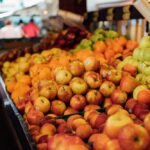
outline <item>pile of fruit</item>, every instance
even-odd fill
[[[101,29],[97,29],[88,39],[84,39],[79,43],[75,49],[71,50],[72,53],[76,53],[85,50],[85,49],[88,50],[94,51],[95,55],[95,57],[99,58],[102,62],[103,59],[107,64],[114,65],[117,61],[118,60],[126,58],[128,56],[132,55],[133,51],[138,45],[138,44],[136,41],[132,40],[127,40],[125,37],[121,36],[118,35],[117,32],[111,31],[106,31]]]
[[[36,144],[38,150],[121,150],[148,150],[150,146],[150,90],[145,84],[141,84],[136,78],[138,72],[133,63],[131,64],[129,60],[125,65],[117,58],[113,58],[113,62],[111,58],[118,54],[123,58],[127,55],[123,52],[127,50],[130,54],[137,47],[137,43],[126,39],[115,34],[108,34],[112,39],[104,39],[105,41],[99,41],[100,39],[95,36],[96,40],[94,42],[92,48],[94,50],[72,50],[75,52],[64,51],[58,48],[54,48],[30,55],[29,53],[22,57],[18,57],[14,62],[5,62],[2,69],[4,81],[14,103],[22,115]],[[108,51],[112,51],[115,53],[108,58],[105,53]],[[128,57],[122,62],[125,62],[128,58]],[[120,48],[114,47],[116,45]]]

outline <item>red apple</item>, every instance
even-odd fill
[[[71,107],[67,107],[67,108],[64,113],[64,115],[68,115],[77,113],[77,110],[76,110]]]
[[[104,147],[104,150],[122,150],[121,146],[120,145],[118,140],[117,139],[113,139],[109,141],[108,141]]]
[[[137,101],[141,103],[148,104],[149,106],[150,102],[150,90],[148,89],[143,89],[145,90],[141,90],[138,94],[137,97]]]
[[[88,122],[82,118],[77,118],[73,120],[71,124],[71,130],[72,128],[75,132],[76,130],[79,126],[88,124]]]
[[[139,83],[138,83],[134,77],[127,75],[129,76],[125,76],[121,79],[120,86],[122,91],[129,93],[134,92],[132,91],[136,88],[134,87],[137,87]]]
[[[93,140],[93,146],[94,150],[104,150],[104,148],[106,144],[110,139],[109,138],[106,134],[102,133],[101,135],[100,133],[98,137],[97,135],[94,142]]]
[[[130,75],[135,77],[135,76],[137,73],[137,67],[133,66],[135,65],[130,64],[126,64],[123,68],[123,71],[130,73]]]
[[[82,139],[86,139],[90,137],[90,136],[93,132],[93,130],[89,124],[84,124],[82,125],[81,125],[77,127],[75,132],[77,136],[78,136]]]
[[[93,104],[97,105],[101,104],[103,99],[102,96],[102,95],[99,91],[95,90],[90,90],[86,95],[86,99],[89,104]]]
[[[100,109],[100,106],[98,105],[89,104],[91,105],[86,105],[84,109],[84,111],[96,110]]]
[[[68,126],[71,128],[72,126],[73,121],[78,118],[82,118],[82,116],[80,115],[73,115],[69,117],[67,121]]]
[[[144,150],[148,149],[148,147],[150,139],[149,135],[146,129],[143,127],[139,125],[135,124],[129,124],[125,126],[124,126],[120,131],[118,135],[118,139],[121,147],[125,150],[129,150],[129,147],[132,150]]]
[[[41,127],[40,132],[43,136],[44,135],[53,136],[56,132],[56,128],[53,124],[47,123],[46,123]]]
[[[122,75],[121,71],[115,69],[111,69],[108,73],[107,77],[105,78],[108,80],[114,83],[115,84],[119,84],[122,77]]]
[[[111,95],[111,99],[114,104],[121,104],[119,105],[125,104],[125,103],[127,99],[127,94],[123,91],[119,89],[115,89],[112,93]]]
[[[104,78],[106,78],[106,75],[107,77],[109,70],[112,68],[106,64],[102,64],[100,70],[100,75]]]
[[[123,127],[128,124],[132,124],[133,122],[133,120],[127,115],[123,113],[120,113],[118,110],[118,112],[108,117],[108,118],[105,125],[105,129],[104,129],[106,134],[111,138],[117,138],[120,131],[122,131],[122,127]]]
[[[134,107],[133,110],[133,114],[134,114],[139,118],[143,120],[148,113],[149,113],[149,109],[147,105],[142,103],[137,102]]]
[[[98,129],[100,130],[98,131],[102,131],[102,130],[104,127],[105,123],[107,119],[107,115],[104,113],[100,113],[98,117],[96,119],[95,124],[95,128]]]
[[[103,107],[105,108],[109,108],[112,104],[111,98],[105,98],[104,101]]]
[[[79,76],[84,75],[82,74],[86,71],[85,70],[84,66],[82,62],[78,60],[73,60],[75,61],[70,62],[69,67],[69,69],[73,76]]]
[[[73,93],[78,94],[85,94],[88,88],[87,84],[86,83],[83,79],[76,77],[72,79],[70,83],[71,91],[72,89]]]
[[[100,66],[100,62],[94,57],[90,56],[92,57],[88,57],[84,60],[83,64],[84,62],[84,66],[86,70],[87,71],[97,71],[98,70]]]
[[[66,123],[61,123],[57,128],[57,133],[70,133],[71,135],[72,132],[67,123],[65,122]]]
[[[63,115],[63,114],[66,109],[66,107],[65,103],[59,100],[55,100],[53,101],[52,101],[51,105],[51,109],[52,113],[56,114],[57,115]]]
[[[109,81],[104,81],[100,87],[100,91],[103,95],[105,97],[109,97],[115,89],[116,88],[114,83],[113,83]]]
[[[83,110],[86,105],[86,100],[84,96],[77,94],[79,95],[75,95],[71,98],[70,103],[70,105],[73,109],[78,110]]]
[[[69,103],[71,98],[73,94],[71,88],[70,87],[66,85],[63,85],[59,87],[58,92],[57,94],[59,99],[64,102],[67,103]]]
[[[99,88],[102,82],[102,78],[98,73],[91,71],[89,71],[84,74],[84,79],[90,88],[95,88],[93,89],[98,88]]]
[[[144,126],[147,130],[149,133],[150,135],[150,113],[149,113],[145,116],[144,121]]]
[[[41,120],[44,118],[44,114],[43,113],[39,111],[34,109],[30,109],[28,113],[27,114],[27,122],[28,120],[29,124],[34,125],[39,125]]]
[[[132,98],[128,100],[127,101],[125,105],[125,109],[130,113],[134,112],[133,111],[134,106],[136,105],[137,101]]]

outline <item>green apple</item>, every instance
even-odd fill
[[[144,74],[140,73],[136,75],[136,80],[143,84],[146,84],[146,76]]]
[[[144,51],[143,58],[144,56],[144,61],[148,61],[150,64],[150,48],[144,48],[143,51]]]
[[[136,100],[139,92],[145,89],[148,89],[146,85],[140,85],[136,87],[133,92],[133,98]]]
[[[139,45],[141,49],[142,48],[150,48],[150,36],[146,36],[142,38]]]

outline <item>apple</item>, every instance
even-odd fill
[[[74,120],[78,118],[82,118],[82,116],[80,115],[72,115],[67,119],[67,123],[70,128],[72,127],[72,124]]]
[[[144,121],[144,126],[149,133],[150,135],[150,113],[149,113],[145,116]]]
[[[98,133],[94,133],[89,137],[88,142],[89,144],[93,144],[95,140],[99,137],[100,134]]]
[[[32,137],[36,137],[40,135],[40,127],[37,125],[29,125],[28,127],[29,131],[32,136]]]
[[[100,65],[100,63],[95,57],[91,56],[92,57],[87,57],[84,61],[83,63],[86,70],[87,71],[97,71],[99,69]]]
[[[135,116],[142,120],[144,120],[145,117],[149,112],[148,104],[147,106],[146,104],[137,102],[133,108],[133,114],[137,115]]]
[[[88,124],[88,122],[82,118],[77,118],[73,120],[71,124],[71,127],[75,132],[78,126],[79,128],[79,126]]]
[[[91,90],[87,92],[89,93],[86,94],[86,99],[89,104],[93,104],[97,105],[101,104],[103,99],[102,100],[102,95],[99,91],[95,90]]]
[[[84,74],[84,79],[90,88],[95,88],[93,89],[98,88],[99,88],[102,82],[102,78],[98,73],[91,71],[89,71]]]
[[[97,136],[96,137],[94,141],[93,142],[93,146],[94,150],[104,150],[104,148],[106,144],[110,139],[109,138],[106,134],[102,133]]]
[[[139,47],[142,48],[150,48],[150,36],[144,36],[140,41]]]
[[[89,122],[90,118],[91,120],[91,115],[94,116],[92,115],[96,115],[100,113],[98,111],[94,109],[91,109],[84,112],[84,119]]]
[[[69,103],[71,98],[73,94],[71,88],[69,86],[65,85],[61,85],[58,90],[58,91],[57,95],[60,100],[66,103]]]
[[[37,149],[39,150],[43,150],[47,149],[47,143],[40,143],[38,144],[37,145]]]
[[[26,116],[28,123],[32,125],[39,125],[41,120],[44,118],[44,114],[38,110],[36,110],[33,108],[29,110]]]
[[[101,65],[100,71],[100,75],[104,78],[106,78],[106,76],[107,76],[110,69],[110,68],[106,63],[105,65]]]
[[[72,132],[67,123],[65,122],[66,123],[61,123],[57,128],[57,133],[70,133],[71,135]]]
[[[84,109],[84,111],[96,110],[100,109],[100,106],[99,105],[89,104],[91,105],[86,105]]]
[[[132,124],[133,122],[133,121],[129,116],[119,112],[116,112],[116,113],[108,117],[108,118],[105,124],[105,128],[104,129],[106,134],[111,138],[117,138],[120,131],[122,131],[122,127],[123,127],[128,124]]]
[[[130,76],[125,76],[121,79],[120,86],[121,90],[128,93],[132,93],[133,91],[139,84],[134,77]]]
[[[103,129],[108,116],[104,113],[100,113],[98,117],[96,119],[94,127],[100,131],[104,130]]]
[[[123,68],[122,70],[126,72],[130,73],[131,76],[135,77],[137,73],[137,67],[133,66],[135,65],[130,64],[126,64]]]
[[[147,76],[141,73],[138,73],[136,76],[136,80],[142,84],[146,84],[147,82],[146,76],[147,78]]]
[[[47,98],[46,98],[42,96],[40,96],[35,100],[34,105],[34,107],[38,110],[44,113],[48,113],[46,112],[50,111],[50,105],[51,107],[50,102]]]
[[[77,136],[78,136],[82,139],[86,139],[90,137],[93,132],[93,130],[89,124],[85,124],[81,125],[77,127],[75,132]]]
[[[121,71],[115,69],[111,69],[108,73],[106,77],[106,79],[114,83],[115,84],[119,84],[121,79],[122,75]]]
[[[111,98],[105,98],[104,101],[103,107],[106,109],[110,107],[112,104]]]
[[[77,113],[77,110],[76,110],[71,107],[66,107],[68,108],[64,111],[64,115],[68,115]]]
[[[103,94],[104,97],[110,97],[110,96],[115,89],[116,87],[114,83],[110,81],[105,81],[101,84],[100,88],[100,92]]]
[[[72,90],[74,94],[85,94],[88,88],[88,87],[86,83],[83,79],[76,77],[72,79],[70,83],[71,90]]]
[[[70,105],[73,109],[78,110],[83,110],[86,105],[86,101],[85,97],[79,94],[75,95],[71,98],[70,103]]]
[[[66,107],[65,103],[59,100],[55,100],[53,101],[52,101],[51,105],[51,109],[52,113],[56,114],[57,115],[63,115],[63,114],[66,109]]]
[[[129,146],[131,150],[141,150],[148,149],[149,142],[150,138],[148,133],[146,129],[143,127],[139,125],[135,124],[129,124],[125,126],[120,130],[120,131],[118,135],[118,139],[121,147],[125,150],[129,150]]]
[[[24,113],[27,114],[32,107],[33,109],[33,105],[30,101],[25,104]]]
[[[71,81],[72,77],[72,75],[68,70],[64,69],[60,70],[58,70],[55,75],[55,79],[58,84],[62,84],[63,85],[67,84]]]
[[[136,87],[133,92],[133,97],[136,101],[137,99],[137,95],[138,97],[139,92],[145,89],[148,89],[146,85],[140,85]]]
[[[53,82],[48,85],[43,86],[39,88],[39,95],[48,98],[46,99],[52,100],[56,97],[57,93],[57,88]]]
[[[43,135],[53,136],[56,132],[56,128],[53,124],[47,123],[45,123],[40,129],[40,133]]]
[[[123,108],[122,106],[117,104],[114,104],[112,105],[109,107],[108,107],[107,111],[107,115],[109,115],[109,116],[116,113],[117,112],[124,109]]]
[[[111,95],[111,99],[114,104],[118,104],[122,105],[126,103],[127,97],[127,93],[119,89],[115,89],[112,93]]]
[[[138,103],[137,102],[135,99],[131,98],[132,99],[128,99],[125,105],[125,109],[130,113],[134,112],[133,111],[134,106]]]
[[[85,70],[84,66],[82,62],[78,60],[73,60],[75,61],[70,62],[69,67],[69,69],[73,76],[80,76],[84,74]]]
[[[148,89],[144,89],[140,91],[137,96],[137,101],[142,103],[147,104],[149,105],[150,103],[150,90]]]
[[[119,143],[119,140],[115,139],[111,139],[113,140],[108,141],[104,147],[104,150],[122,150],[122,149]]]

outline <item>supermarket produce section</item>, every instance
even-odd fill
[[[7,117],[12,129],[14,136],[19,140],[16,142],[18,149],[58,150],[110,150],[111,147],[114,150],[150,150],[150,65],[150,36],[143,37],[139,44],[134,40],[130,40],[114,31],[110,30],[96,29],[93,33],[73,27],[63,32],[55,35],[51,41],[47,38],[43,39],[40,43],[35,46],[26,48],[19,53],[20,49],[16,49],[4,54],[0,63],[1,67],[0,90],[1,101]]]

